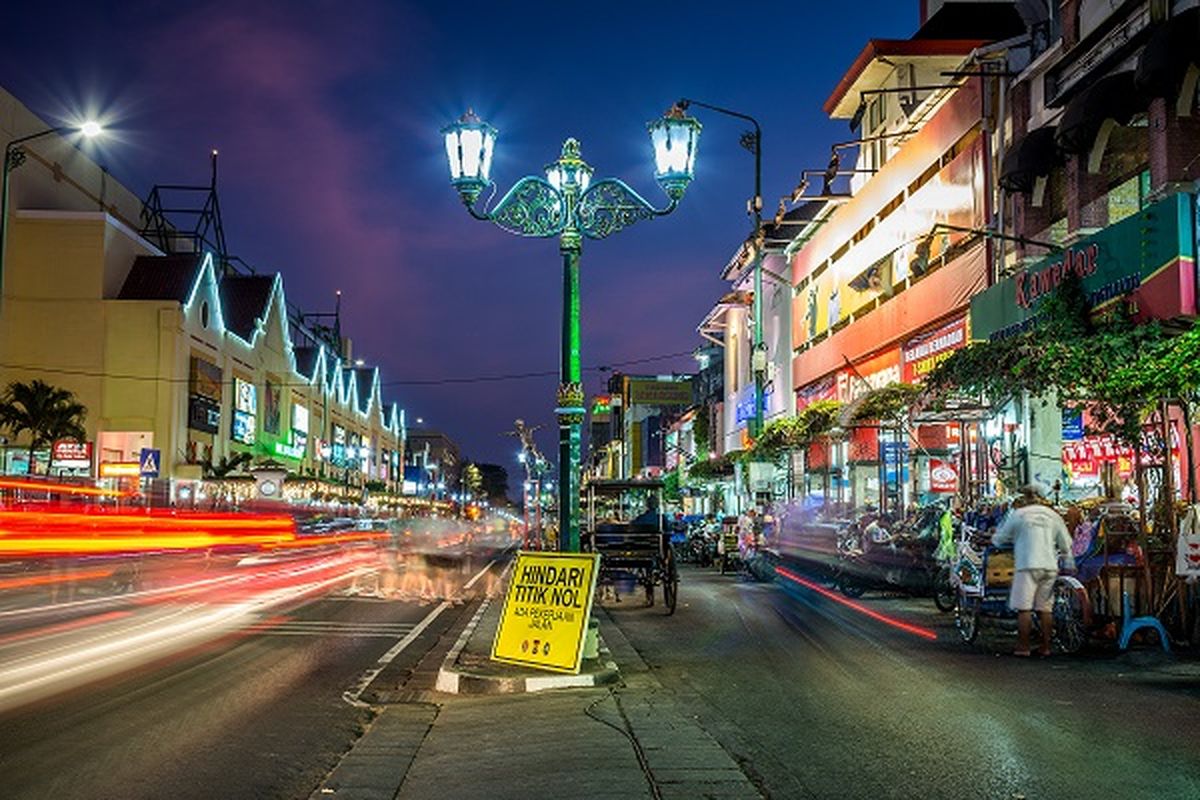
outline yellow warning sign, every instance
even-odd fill
[[[535,552],[520,551],[517,558],[507,592],[491,655],[493,660],[559,672],[578,673],[598,569],[598,554]]]

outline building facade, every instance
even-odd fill
[[[404,413],[382,399],[379,371],[348,361],[348,343],[326,341],[304,328],[303,317],[290,311],[281,274],[256,274],[193,241],[168,249],[145,228],[144,205],[69,142],[50,135],[25,146],[24,164],[11,173],[0,319],[0,385],[37,379],[71,390],[85,407],[91,466],[77,472],[102,479],[121,480],[146,476],[145,451],[156,451],[153,465],[176,501],[220,490],[211,482],[265,463],[289,472],[288,496],[295,500],[361,497],[361,488],[397,489],[404,450]],[[48,127],[7,94],[0,97],[8,139]],[[10,447],[5,471],[28,471]],[[35,471],[59,472],[48,452]]]

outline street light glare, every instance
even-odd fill
[[[103,133],[103,129],[100,123],[94,120],[87,120],[80,127],[80,131],[86,138],[92,138],[102,134]]]

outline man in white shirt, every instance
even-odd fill
[[[1039,503],[1037,489],[1028,485],[1021,490],[1023,505],[1010,512],[991,539],[994,546],[1013,545],[1015,572],[1010,592],[1009,606],[1018,612],[1018,646],[1014,654],[1020,656],[1030,656],[1030,633],[1033,609],[1039,612],[1042,639],[1040,654],[1047,657],[1051,653],[1053,588],[1058,572],[1060,554],[1070,560],[1072,540],[1061,517],[1053,509]]]

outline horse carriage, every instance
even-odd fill
[[[591,480],[584,488],[583,528],[581,535],[584,549],[600,554],[599,585],[617,586],[631,582],[643,589],[646,606],[655,604],[655,587],[660,587],[667,615],[674,614],[677,601],[679,577],[666,520],[661,512],[663,482],[655,480]]]

